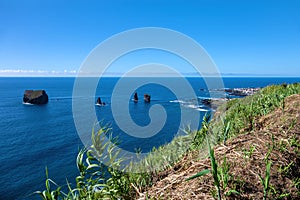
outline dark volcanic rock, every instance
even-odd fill
[[[238,96],[242,97],[252,95],[260,90],[260,88],[227,88],[226,87],[225,92],[229,94],[228,95],[234,96]]]
[[[146,102],[150,102],[151,96],[147,94],[144,94],[144,101]]]
[[[98,96],[96,104],[97,103],[98,104],[102,104],[101,98],[99,97]]]
[[[25,90],[23,98],[23,102],[25,103],[36,104],[44,104],[48,103],[48,96],[45,91],[46,90]]]
[[[137,92],[135,92],[134,97],[134,102],[137,102],[138,101],[138,97]]]
[[[215,99],[205,98],[207,99],[203,99],[202,98],[201,103],[207,107],[208,107],[215,110],[222,104],[228,100],[225,98],[213,98]]]
[[[100,97],[98,97],[96,103],[97,105],[101,105],[104,106],[105,104],[105,102],[102,102]]]
[[[211,107],[212,101],[211,99],[203,99],[202,98],[201,103],[206,106]]]

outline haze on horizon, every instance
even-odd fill
[[[294,0],[288,1],[278,0],[252,1],[248,0],[244,1],[231,0],[227,1],[216,0],[184,1],[180,0],[164,1],[156,0],[150,1],[98,1],[94,0],[86,2],[82,1],[40,1],[36,0],[24,1],[11,0],[13,1],[0,0],[0,76],[76,76],[81,64],[93,49],[103,41],[113,35],[130,29],[146,27],[160,27],[178,31],[194,39],[205,49],[214,61],[222,75],[231,76],[300,76],[300,1]],[[165,62],[179,71],[184,75],[193,76],[194,72],[192,67],[187,63],[165,53],[154,51],[131,54],[126,58],[122,58],[112,65],[108,71],[107,76],[118,76],[127,71],[133,66],[146,62]]]

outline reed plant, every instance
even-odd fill
[[[222,200],[221,190],[223,190],[224,191],[224,195],[229,195],[233,193],[238,194],[240,193],[235,190],[226,188],[228,187],[229,180],[231,177],[229,173],[229,170],[230,166],[227,162],[225,156],[223,159],[223,163],[219,167],[216,159],[213,147],[212,149],[210,138],[211,136],[209,133],[210,127],[209,119],[210,121],[210,115],[205,115],[202,122],[202,126],[201,130],[203,134],[204,133],[207,146],[208,154],[209,154],[210,162],[211,169],[207,169],[203,170],[192,176],[186,179],[186,181],[188,181],[208,174],[211,173],[213,178],[213,183],[215,187],[217,192],[217,196],[218,200]],[[225,127],[221,130],[223,130],[223,134],[226,135],[229,130],[230,124],[230,122],[227,122]]]
[[[45,173],[46,171],[46,176],[45,185],[46,189],[43,191],[39,191],[33,192],[38,195],[39,195],[42,200],[56,200],[63,195],[67,195],[65,193],[61,192],[61,187],[57,184],[51,179],[49,177],[48,173],[48,169],[46,166]],[[51,185],[55,186],[57,188],[54,190],[51,189]]]
[[[263,186],[263,199],[265,200],[267,199],[267,195],[270,187],[269,180],[270,182],[270,176],[271,166],[272,162],[271,161],[267,161],[266,164],[265,176],[263,178],[260,174],[259,177],[259,178]]]

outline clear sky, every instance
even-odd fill
[[[49,1],[33,0],[22,1],[8,0],[0,0],[0,75],[22,74],[44,74],[53,73],[71,74],[78,70],[80,66],[91,50],[104,40],[113,35],[132,28],[149,27],[163,27],[178,31],[191,37],[205,48],[223,74],[241,74],[287,76],[300,76],[300,1],[296,0],[235,0],[202,0],[188,1],[171,0],[103,1],[75,1],[53,0]],[[185,68],[179,69],[184,72]]]

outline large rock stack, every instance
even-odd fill
[[[48,103],[48,96],[45,91],[46,90],[25,90],[23,98],[23,102],[25,103],[36,104],[44,104]]]
[[[144,94],[144,101],[148,103],[150,102],[151,96],[148,94]]]

